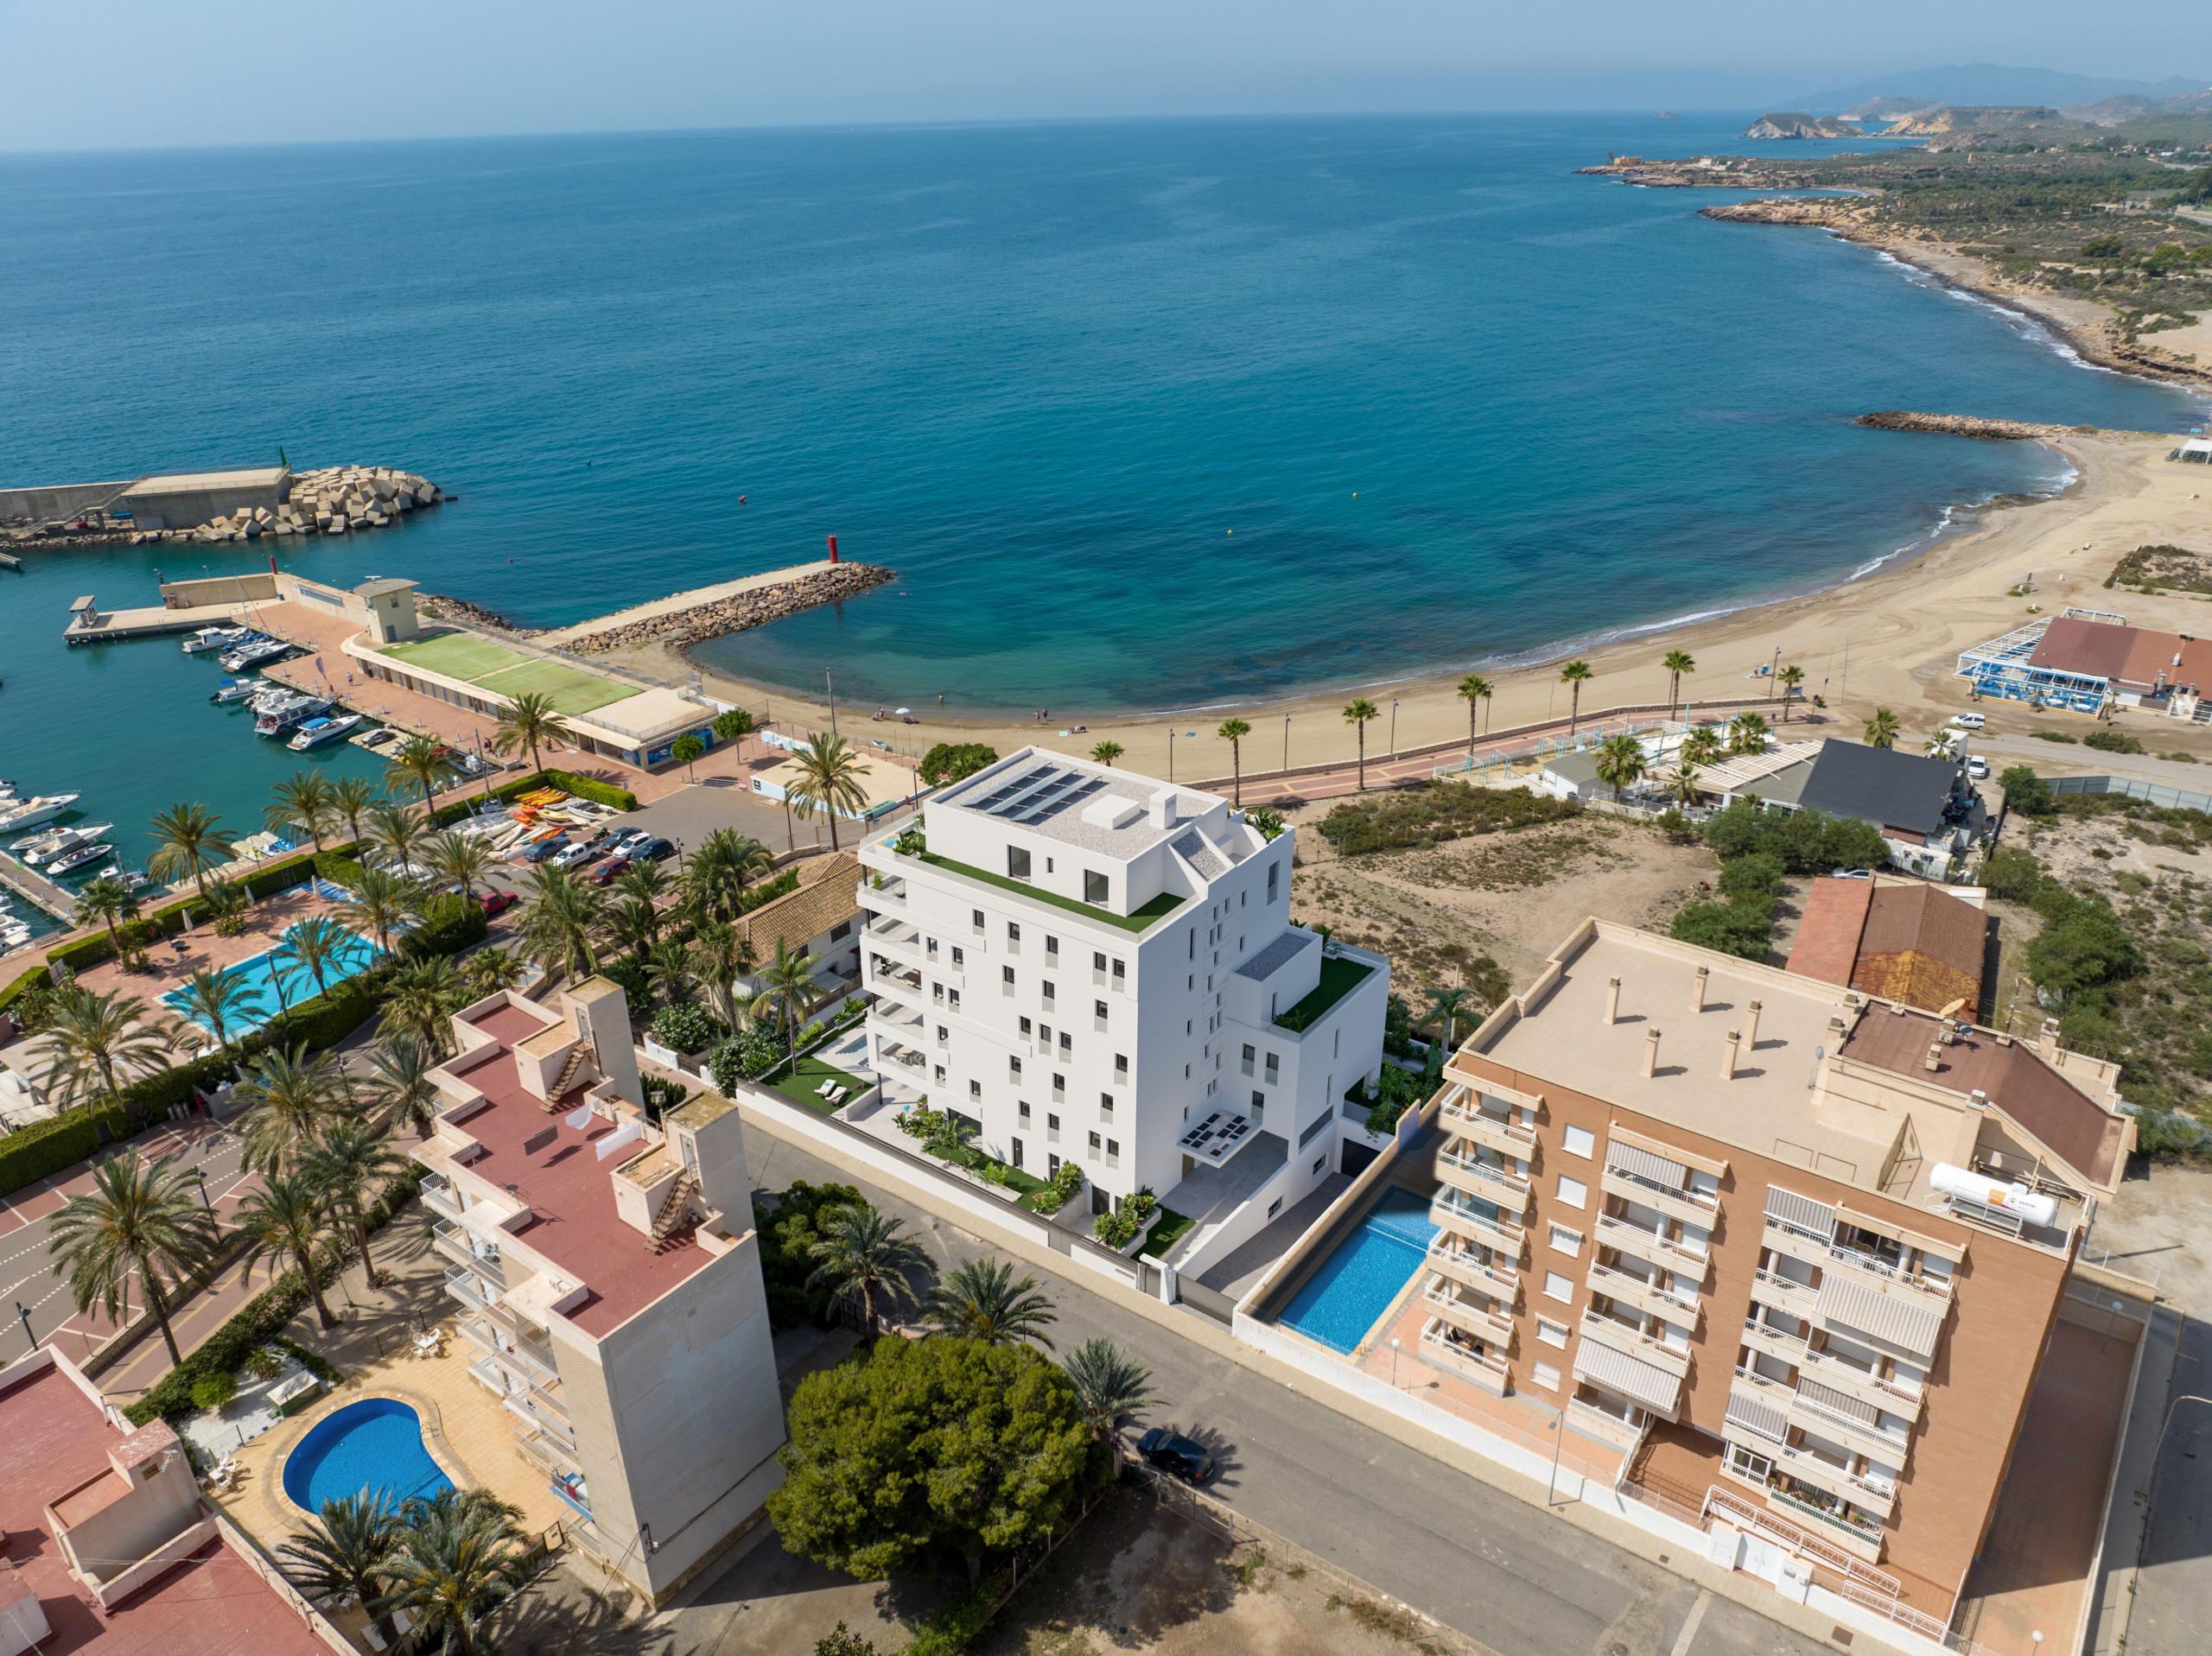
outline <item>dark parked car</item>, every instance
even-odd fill
[[[556,836],[538,842],[524,853],[522,860],[533,864],[541,862],[560,852],[568,848],[571,842],[563,836]]]
[[[676,847],[666,838],[655,837],[632,849],[629,854],[631,861],[664,861],[676,854]]]
[[[592,869],[588,877],[594,885],[604,886],[611,883],[631,866],[629,858],[619,852]]]
[[[1146,1432],[1139,1441],[1138,1450],[1148,1463],[1196,1487],[1215,1477],[1217,1469],[1211,1452],[1196,1442],[1156,1427]]]
[[[515,904],[518,898],[515,892],[494,891],[479,897],[478,900],[487,919],[496,917]]]

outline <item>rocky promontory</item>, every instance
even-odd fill
[[[1900,410],[1886,410],[1860,415],[1853,423],[1872,428],[1950,435],[1985,441],[2037,441],[2070,435],[2094,435],[2098,428],[2065,426]]]
[[[793,579],[565,638],[562,647],[578,653],[601,653],[633,646],[653,645],[677,648],[761,625],[812,607],[855,597],[895,577],[893,570],[862,563],[838,563]]]

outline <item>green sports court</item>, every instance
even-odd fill
[[[411,668],[471,684],[507,700],[534,691],[549,696],[561,714],[579,715],[639,694],[637,687],[587,672],[561,662],[534,657],[467,632],[453,631],[382,647],[378,653]]]

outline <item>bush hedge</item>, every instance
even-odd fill
[[[359,889],[364,870],[363,865],[350,853],[350,848],[330,850],[317,853],[312,860],[315,873],[327,881],[351,891]]]
[[[452,895],[437,902],[426,915],[422,924],[399,939],[399,952],[418,960],[438,955],[449,955],[482,942],[488,933],[488,921],[480,904]]]

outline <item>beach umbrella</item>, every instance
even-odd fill
[[[912,710],[908,707],[901,707],[895,709],[896,714],[904,715],[910,714]]]

